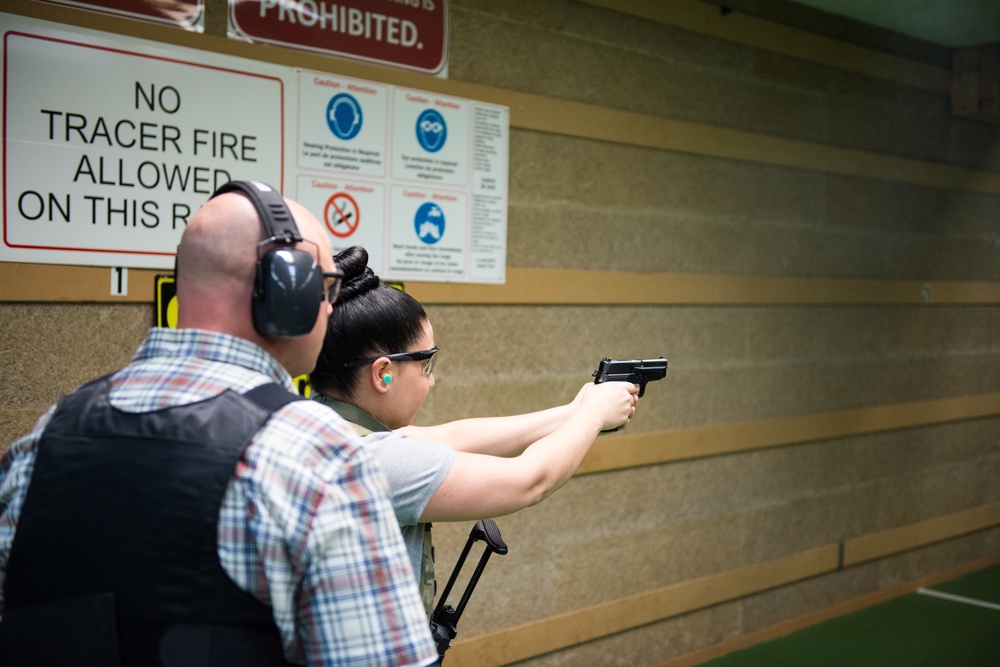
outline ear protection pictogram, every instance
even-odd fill
[[[247,196],[254,205],[263,223],[266,236],[257,249],[274,245],[258,256],[252,299],[252,312],[254,327],[262,335],[279,338],[293,338],[306,335],[314,328],[321,304],[325,301],[324,280],[321,267],[309,252],[295,248],[295,244],[303,241],[290,210],[279,193],[268,185],[260,182],[239,180],[225,183],[211,197],[236,190]]]

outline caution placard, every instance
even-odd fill
[[[507,205],[507,165],[509,122],[508,109],[476,101],[313,72],[301,72],[299,78],[297,165],[304,171],[298,178],[296,196],[313,211],[322,212],[335,251],[357,244],[367,248],[372,269],[386,278],[503,283],[505,276]]]

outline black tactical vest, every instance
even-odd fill
[[[108,404],[109,377],[87,384],[61,401],[40,439],[35,467],[12,545],[4,582],[5,611],[0,627],[0,665],[103,665],[184,667],[285,665],[281,642],[270,608],[236,586],[223,570],[217,552],[217,523],[222,500],[244,448],[277,408],[299,398],[272,382],[242,395],[229,391],[199,403],[140,414],[124,413]]]

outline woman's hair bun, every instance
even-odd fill
[[[338,301],[343,302],[376,288],[380,285],[380,279],[368,266],[368,253],[363,246],[352,246],[333,256],[337,269],[345,274]]]

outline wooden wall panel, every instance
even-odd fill
[[[715,425],[649,433],[612,435],[603,436],[591,449],[576,474],[593,473],[640,466],[782,446],[960,421],[1000,416],[1000,393],[985,394],[884,405],[744,423]]]

